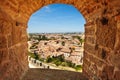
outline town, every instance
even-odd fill
[[[82,33],[40,33],[42,34],[38,33],[31,33],[27,36],[29,36],[29,40],[28,42],[29,46],[28,50],[29,52],[29,56],[37,60],[43,61],[44,62],[56,64],[56,66],[62,65],[63,66],[67,66],[68,62],[69,63],[68,67],[75,67],[73,66],[78,65],[82,66],[83,62],[83,55],[84,39],[84,34]]]

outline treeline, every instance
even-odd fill
[[[39,36],[35,35],[30,35],[29,37],[29,41],[32,39],[40,41],[43,40],[51,40],[49,39],[44,35],[37,35]]]

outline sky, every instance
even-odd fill
[[[31,16],[28,22],[28,33],[47,33],[62,32],[84,32],[84,25],[86,21],[85,20],[81,13],[77,10],[74,6],[65,4],[50,4],[52,5],[48,5],[43,7],[31,15]]]

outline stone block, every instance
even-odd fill
[[[5,65],[1,65],[0,68],[0,78],[3,79],[1,78],[5,79],[3,78],[7,73],[6,74],[7,70],[11,67],[10,66],[9,62],[7,62],[5,63],[3,64]]]
[[[113,65],[119,69],[120,69],[120,61],[119,63],[120,59],[120,54],[113,54],[109,57],[111,64],[112,62],[112,66]]]
[[[84,59],[84,63],[88,66],[90,66],[91,63],[89,63],[91,62],[86,59]]]
[[[0,49],[5,48],[7,48],[7,40],[6,36],[0,36]]]
[[[96,58],[93,59],[95,64],[98,65],[96,66],[101,68],[104,63],[104,62]]]
[[[108,65],[104,66],[102,72],[103,70],[103,74],[101,75],[105,74],[106,76],[107,77],[104,76],[106,80],[108,79],[109,80],[113,80],[114,79],[113,76],[114,70],[114,66],[106,66]],[[102,79],[104,79],[103,77]]]
[[[100,67],[103,66],[104,62],[99,59],[107,59],[105,58],[109,55],[105,54],[108,53],[103,49],[101,49],[99,50],[99,47],[95,47],[94,45],[89,45],[95,43],[100,46],[106,47],[107,48],[111,48],[109,49],[114,50],[114,46],[116,41],[116,33],[117,31],[116,22],[120,21],[120,17],[118,15],[120,14],[116,14],[117,17],[116,17],[114,21],[114,16],[111,16],[112,13],[114,8],[117,7],[118,13],[119,11],[119,6],[120,8],[119,0],[72,0],[26,0],[27,1],[21,0],[0,0],[0,35],[2,35],[4,36],[0,36],[0,54],[0,60],[3,65],[1,66],[0,64],[0,79],[3,80],[19,80],[20,77],[22,73],[20,70],[25,71],[27,68],[27,49],[23,43],[27,42],[27,34],[25,29],[21,31],[19,22],[20,23],[25,23],[25,25],[27,25],[28,20],[32,13],[39,9],[40,8],[47,5],[47,4],[58,3],[64,3],[73,5],[77,8],[80,9],[83,15],[86,19],[87,23],[85,28],[85,32],[86,36],[91,36],[95,37],[97,42],[94,42],[93,38],[85,38],[87,39],[85,42],[85,51],[89,53],[90,54],[85,54],[84,59],[85,63],[84,64],[85,68],[84,69],[84,73],[91,79],[97,79],[97,77],[101,77],[101,80],[119,80],[120,78],[119,79],[120,72],[115,72],[114,79],[111,79],[112,76],[110,75],[113,75],[113,67],[109,66],[104,67],[104,70],[102,71],[100,76],[97,75],[99,70],[96,69],[96,67]],[[119,68],[119,55],[112,55],[114,56],[110,57],[111,61],[113,64],[113,66]],[[111,8],[108,14],[111,14],[109,15],[106,14],[106,10],[103,10],[103,7],[109,7]],[[10,46],[11,48],[9,51],[9,52],[1,52],[1,50],[5,48],[9,48]],[[5,60],[10,60],[12,62],[9,64],[13,66],[9,66],[8,62]],[[117,49],[119,49],[119,39],[117,45]],[[92,67],[90,69],[94,70],[92,71],[90,71],[88,67]],[[93,13],[95,10],[97,15],[93,14]],[[98,13],[97,11],[98,9],[102,10],[100,11]],[[96,20],[98,21],[94,25],[95,21]],[[95,66],[90,64],[93,64],[94,62]],[[100,19],[97,20],[96,18],[96,17]],[[9,56],[9,59],[6,58],[8,58],[7,56]],[[103,11],[105,11],[102,13],[101,11]],[[96,31],[95,29],[96,27],[97,29]],[[2,61],[4,60],[7,62]],[[14,22],[14,24],[11,23]],[[25,26],[23,26],[23,27],[27,27]],[[10,54],[8,55],[7,53],[8,53]],[[5,57],[3,58],[1,58],[1,57]],[[118,37],[117,40],[119,37],[118,35]],[[97,51],[98,49],[98,52],[95,51]],[[19,4],[19,8],[18,6]],[[19,16],[18,14],[19,12]],[[17,20],[17,24],[16,22]],[[8,69],[8,73],[7,71]]]
[[[3,20],[5,19],[0,19],[0,34],[2,34],[6,35],[11,33],[12,29],[12,23],[9,21]]]
[[[13,44],[12,40],[13,41],[12,39],[12,35],[8,35],[7,37],[8,47],[11,47]]]
[[[86,45],[84,47],[85,51],[90,52],[88,53],[95,54],[96,53],[95,49],[95,45],[89,44],[87,44],[87,42],[83,45]]]
[[[120,71],[115,71],[114,78],[114,80],[120,80]]]
[[[108,19],[108,22],[104,23],[102,23],[101,20],[104,22],[106,21],[103,21],[107,18],[104,19],[104,18],[100,19],[98,19],[97,24],[96,22],[97,28],[96,37],[98,45],[103,45],[101,46],[107,47],[113,49],[115,44],[116,34],[116,30],[117,30],[116,26],[116,22],[114,20],[110,19]],[[106,25],[106,23],[107,23],[107,24]]]
[[[96,40],[95,41],[95,37],[89,37],[85,36],[87,37],[85,38],[87,43],[94,44],[95,44]]]
[[[85,30],[85,34],[88,35],[94,35],[95,33],[95,27],[94,26],[92,27],[86,27]]]
[[[7,49],[3,50],[0,50],[0,65],[5,62],[8,61],[9,61],[9,59],[8,54],[9,56],[8,51]]]
[[[14,26],[12,30],[12,43],[15,44],[19,43],[21,40],[22,35],[22,31],[21,31],[20,27],[18,27]]]
[[[115,20],[118,21],[120,21],[120,15],[116,16],[115,15]]]

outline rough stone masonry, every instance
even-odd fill
[[[120,0],[0,0],[0,80],[19,80],[24,73],[24,72],[28,70],[27,53],[27,33],[26,28],[27,30],[27,24],[30,17],[33,13],[42,7],[51,4],[56,3],[60,3],[72,5],[76,7],[82,14],[84,17],[86,21],[85,28],[85,38],[84,57],[83,74],[85,74],[89,79],[90,80],[120,80],[120,52]]]

